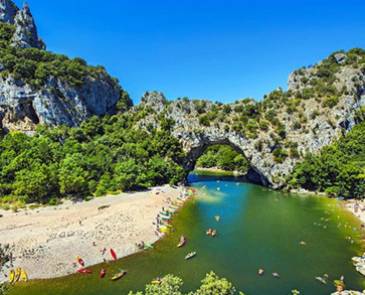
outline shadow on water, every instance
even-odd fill
[[[102,266],[93,267],[95,274],[88,277],[75,275],[59,279],[32,282],[26,286],[18,286],[11,294],[41,295],[46,294],[89,295],[104,294],[108,295],[127,294],[129,290],[140,290],[155,277],[170,273],[180,276],[185,282],[184,288],[186,292],[198,287],[205,274],[212,270],[232,281],[238,289],[252,295],[277,295],[290,294],[290,290],[297,288],[304,294],[326,295],[335,290],[332,281],[344,274],[348,287],[355,289],[362,289],[365,283],[351,264],[351,257],[362,252],[360,225],[353,217],[342,209],[335,200],[315,197],[303,197],[285,194],[248,183],[241,182],[243,178],[191,175],[189,179],[192,187],[198,189],[198,197],[185,205],[175,217],[173,221],[174,232],[159,242],[154,249],[124,258],[116,263],[104,265],[111,274],[122,268],[128,270],[128,275],[120,281],[113,283],[108,280],[100,280],[97,275]],[[176,245],[181,234],[187,235],[188,245],[182,249],[177,249]],[[215,239],[205,236],[205,230],[210,227],[217,229],[219,235]],[[321,284],[313,278],[324,274],[328,274],[330,278],[327,285]],[[198,253],[197,257],[187,263],[183,257],[192,250]],[[260,277],[256,274],[259,267],[265,268],[265,275]],[[271,276],[271,272],[278,272],[282,278],[276,279]],[[214,219],[217,214],[222,219],[218,222]],[[352,237],[353,243],[349,243],[348,236]],[[305,241],[307,245],[300,245],[300,241]]]

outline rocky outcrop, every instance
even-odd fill
[[[23,8],[24,9],[19,10],[16,15],[14,20],[15,28],[15,32],[12,39],[12,45],[16,47],[23,48],[35,48],[44,49],[45,47],[44,43],[38,36],[37,28],[29,7],[26,3]]]
[[[14,24],[14,19],[19,9],[17,7],[12,0],[0,0],[0,22],[6,22],[4,23]]]
[[[116,104],[120,98],[121,88],[107,77],[101,77],[98,79],[87,77],[81,87],[71,87],[67,83],[55,78],[50,77],[45,85],[40,90],[36,90],[27,84],[9,77],[6,79],[0,79],[0,113],[1,127],[8,130],[32,131],[38,123],[50,125],[59,125],[64,124],[70,126],[77,126],[88,117],[92,115],[101,115],[114,113]]]
[[[153,92],[146,92],[143,97],[142,96],[141,102],[145,107],[150,108],[154,111],[157,112],[162,112],[164,108],[167,103],[167,101],[164,95],[160,92],[155,91]]]

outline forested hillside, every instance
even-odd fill
[[[55,203],[60,197],[72,197],[81,198],[93,195],[99,196],[111,192],[134,190],[166,183],[176,183],[183,179],[184,171],[178,164],[184,154],[178,141],[165,130],[153,130],[149,132],[132,128],[136,117],[124,114],[100,118],[94,117],[86,121],[78,128],[72,128],[63,126],[55,128],[40,126],[35,136],[31,137],[19,132],[8,133],[0,142],[0,201],[4,204],[10,201],[18,200],[20,205],[26,202],[48,202]]]

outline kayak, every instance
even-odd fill
[[[110,253],[114,261],[118,260],[117,259],[117,256],[115,251],[112,249],[110,249]]]
[[[76,271],[79,273],[82,274],[90,274],[93,272],[89,269],[82,268]]]
[[[191,259],[197,255],[197,253],[196,252],[192,252],[188,254],[187,254],[185,258],[185,260],[187,260]]]
[[[11,284],[15,283],[15,271],[13,270],[12,269],[9,273],[9,283]]]
[[[185,246],[186,242],[186,238],[183,236],[181,236],[179,243],[177,246],[177,248],[181,248],[181,247]]]
[[[25,270],[23,269],[22,268],[20,277],[21,281],[26,282],[28,281],[28,276]]]
[[[314,278],[323,284],[327,284],[327,281],[321,277],[316,277]]]
[[[15,273],[14,283],[19,281],[21,273],[21,268],[16,268]]]
[[[81,257],[77,256],[76,259],[79,264],[83,267],[85,266],[85,262],[84,261]]]
[[[162,283],[161,279],[158,278],[154,280],[150,283],[153,285],[160,285]]]
[[[114,275],[111,279],[112,281],[116,281],[120,279],[127,274],[127,272],[123,270],[122,271]]]
[[[100,278],[104,278],[106,274],[106,270],[105,269],[101,269],[99,276]]]

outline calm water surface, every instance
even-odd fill
[[[332,280],[344,275],[348,288],[361,289],[365,286],[364,281],[351,264],[351,257],[360,253],[363,249],[360,243],[361,235],[358,222],[348,213],[343,210],[335,200],[313,197],[301,197],[277,192],[255,185],[239,182],[232,178],[207,177],[190,175],[191,185],[199,190],[197,199],[189,202],[176,216],[173,223],[175,231],[156,245],[155,249],[125,258],[109,265],[103,265],[111,274],[122,268],[128,270],[128,276],[117,282],[99,279],[97,274],[102,266],[93,267],[95,274],[90,276],[75,275],[59,279],[32,282],[14,289],[11,294],[23,295],[113,295],[128,294],[128,290],[140,290],[155,277],[170,273],[180,276],[185,282],[184,289],[189,291],[199,286],[201,280],[207,272],[212,270],[232,281],[238,289],[249,295],[288,295],[293,288],[299,289],[303,294],[316,295],[328,294],[334,290]],[[177,249],[176,245],[181,234],[186,235],[189,242],[185,248]],[[313,278],[328,273],[331,280],[328,285],[322,285]],[[219,237],[213,239],[206,236],[205,231],[210,227],[217,228]],[[195,259],[187,262],[183,258],[189,251],[195,250],[198,254]],[[257,270],[260,266],[267,271],[263,277],[257,276]],[[277,272],[282,276],[279,280],[271,276],[271,272]],[[218,224],[214,218],[215,214],[221,216],[221,220]],[[306,246],[300,246],[300,241],[306,241]]]

